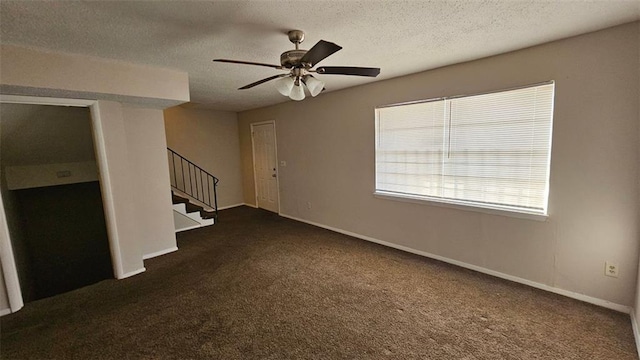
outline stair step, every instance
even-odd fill
[[[189,195],[184,194],[178,191],[178,192],[171,190],[173,204],[183,203],[187,204],[189,203],[193,205],[201,208],[201,210],[208,211],[216,211],[212,207],[208,205],[203,203],[199,200],[194,198],[190,198]],[[199,211],[198,209],[193,211]]]
[[[186,211],[189,213],[198,212],[204,211],[202,207],[194,204],[190,202],[186,202],[188,203],[185,203],[186,207]]]
[[[173,204],[174,220],[175,225],[176,223],[176,232],[188,230],[211,225],[215,224],[215,218],[203,218],[200,212],[196,212],[186,213],[186,203]],[[189,224],[190,221],[193,224]]]
[[[173,204],[184,203],[188,203],[189,201],[188,199],[175,194],[172,190],[172,202]]]
[[[200,213],[201,217],[204,219],[215,219],[216,217],[216,212],[214,211],[201,210]]]
[[[180,210],[174,206],[174,210],[183,211],[187,214],[199,213],[198,214],[202,220],[204,220],[208,226],[210,221],[213,225],[213,221],[217,220],[217,215],[216,211],[208,207],[202,205],[196,204],[186,197],[181,194],[178,194],[172,190],[172,201],[174,205],[183,205],[184,207]],[[193,215],[189,215],[189,216],[193,218]]]

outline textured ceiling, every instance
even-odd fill
[[[640,19],[640,1],[571,1],[567,0],[547,1],[504,0],[498,1],[440,0],[430,1],[219,1],[205,2],[183,1],[102,1],[98,2],[36,1],[2,1],[0,5],[0,42],[46,48],[57,51],[90,55],[182,70],[189,73],[192,106],[224,110],[239,111],[289,101],[278,93],[270,82],[241,92],[236,88],[281,72],[270,68],[211,62],[215,57],[278,64],[280,53],[293,48],[286,35],[287,30],[300,29],[306,32],[306,39],[301,48],[308,49],[321,39],[339,44],[344,49],[321,62],[326,66],[372,66],[381,68],[381,75],[375,79],[347,76],[319,75],[326,83],[327,92],[511,51]]]

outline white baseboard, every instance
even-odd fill
[[[637,350],[639,358],[640,358],[640,329],[639,331],[636,315],[635,309],[632,308],[630,314],[632,326],[633,331]]]
[[[144,260],[167,254],[178,250],[177,246],[172,248],[166,249],[152,253],[143,255],[143,260]]]
[[[144,267],[141,268],[127,273],[126,273],[122,275],[119,279],[124,279],[132,276],[137,275],[146,271],[146,268]]]
[[[247,203],[242,204],[253,208],[258,208],[258,206],[253,204]]]
[[[631,313],[631,307],[615,303],[605,300],[570,291],[511,275],[452,259],[388,242],[363,235],[344,230],[321,224],[280,213],[280,216],[294,220],[306,223],[333,231],[364,240],[400,250],[430,258],[486,274],[533,287],[599,306],[628,314]]]
[[[7,308],[5,309],[0,310],[0,317],[3,316],[13,313],[12,312],[10,308]]]
[[[239,204],[235,204],[222,207],[219,207],[218,210],[224,210],[241,206],[246,205],[245,203],[237,203]]]

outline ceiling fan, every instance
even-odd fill
[[[280,65],[224,59],[216,59],[212,61],[219,62],[263,66],[287,71],[287,73],[271,76],[239,88],[239,90],[248,89],[266,82],[277,79],[275,86],[281,94],[299,102],[305,98],[304,86],[309,92],[314,97],[324,90],[324,83],[314,77],[311,73],[338,75],[349,75],[375,77],[380,73],[380,68],[360,67],[329,66],[313,68],[322,60],[342,49],[342,47],[331,42],[320,40],[309,50],[299,49],[299,45],[304,41],[305,33],[300,30],[290,30],[288,34],[289,39],[295,46],[294,50],[285,51],[280,57]]]

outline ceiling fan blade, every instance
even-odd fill
[[[313,46],[301,59],[300,62],[303,63],[311,64],[311,66],[314,66],[325,58],[342,49],[342,47],[333,43],[321,40]]]
[[[269,64],[263,63],[252,62],[224,59],[215,59],[212,61],[216,62],[233,63],[238,64],[253,65],[262,66],[279,69],[282,69],[282,66]]]
[[[376,77],[380,72],[380,68],[358,67],[348,67],[330,66],[325,67],[321,67],[316,69],[317,74],[325,74],[348,75]]]
[[[289,76],[291,75],[287,73],[288,74],[284,74],[276,75],[257,81],[248,85],[244,86],[238,89],[241,90],[248,89],[261,84],[277,78]]]

